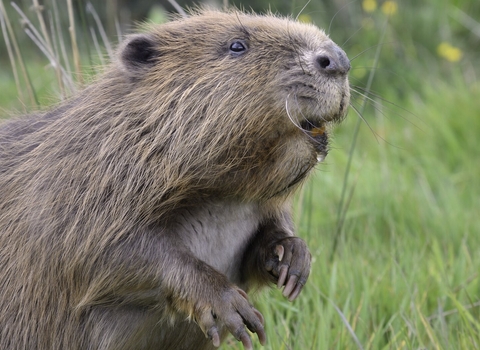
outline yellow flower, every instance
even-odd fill
[[[398,4],[395,2],[397,1],[385,1],[382,5],[381,9],[384,14],[388,16],[394,15],[397,12],[398,8]]]
[[[362,5],[363,10],[368,13],[374,12],[375,11],[377,7],[377,3],[376,0],[363,0]]]
[[[443,58],[451,62],[457,62],[461,59],[463,54],[461,50],[458,48],[453,46],[446,42],[442,42],[442,43],[438,45],[437,50],[438,55]]]
[[[302,14],[298,17],[298,21],[304,23],[311,23],[313,22],[311,16],[307,14]]]

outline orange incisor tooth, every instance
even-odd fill
[[[311,135],[314,137],[321,136],[325,133],[326,129],[324,125],[320,127],[316,127],[311,130]]]

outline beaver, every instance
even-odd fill
[[[246,294],[274,282],[291,301],[299,295],[310,273],[311,257],[304,240],[296,237],[289,203],[292,194],[327,152],[329,128],[344,118],[349,102],[348,72],[351,65],[345,53],[319,28],[280,16],[203,9],[193,11],[188,18],[178,18],[127,37],[103,74],[78,94],[51,109],[7,121],[0,128],[0,349],[213,349],[230,333],[249,350],[253,345],[247,330],[256,333],[262,345],[266,340],[263,316],[250,303]]]

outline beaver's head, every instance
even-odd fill
[[[252,198],[269,197],[282,192],[302,180],[313,166],[327,155],[328,140],[327,131],[329,124],[339,121],[345,116],[350,96],[347,75],[351,65],[345,53],[322,31],[315,26],[273,16],[260,16],[234,12],[203,11],[150,29],[146,33],[129,37],[121,50],[121,69],[133,85],[129,101],[135,100],[136,108],[156,134],[155,141],[163,144],[151,148],[152,152],[157,151],[185,176],[190,176],[199,188]]]

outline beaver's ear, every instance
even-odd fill
[[[127,71],[147,68],[153,65],[160,54],[155,47],[155,43],[153,37],[145,34],[140,34],[127,37],[126,42],[121,50],[121,60]]]

